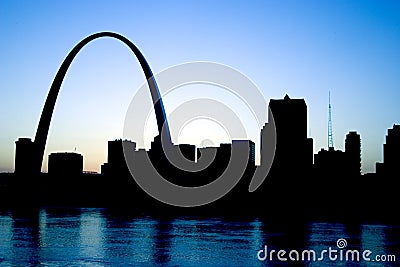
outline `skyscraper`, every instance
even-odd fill
[[[383,147],[384,165],[384,172],[388,175],[392,176],[396,173],[399,173],[400,169],[400,125],[399,125],[394,124],[392,129],[388,129],[388,133],[386,137],[386,142]]]
[[[313,161],[313,148],[312,139],[307,138],[307,106],[304,99],[291,99],[287,94],[283,100],[270,100],[269,106],[274,118],[276,129],[276,149],[275,156],[271,171],[273,173],[280,176],[287,176],[295,174],[296,176],[300,176],[311,169]]]
[[[345,152],[347,161],[348,173],[351,175],[360,175],[361,173],[361,141],[360,136],[357,132],[353,131],[351,131],[346,135],[345,144]]]
[[[33,173],[34,159],[34,144],[30,138],[20,138],[14,143],[16,143],[15,160],[15,173],[19,175],[26,175],[31,174]]]

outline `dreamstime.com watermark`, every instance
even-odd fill
[[[341,238],[336,241],[337,248],[328,247],[327,249],[323,249],[319,251],[311,249],[306,249],[301,251],[295,250],[290,250],[290,251],[282,249],[278,250],[269,250],[267,245],[264,246],[264,248],[258,251],[257,256],[258,260],[263,261],[274,261],[278,260],[283,262],[290,261],[296,262],[297,261],[322,261],[326,260],[333,261],[344,261],[359,262],[363,261],[370,262],[396,262],[396,256],[393,254],[376,254],[371,251],[367,249],[362,251],[355,249],[344,249],[347,247],[347,243],[346,239]]]

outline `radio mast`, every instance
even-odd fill
[[[333,139],[332,126],[332,122],[331,105],[330,96],[330,92],[329,90],[328,114],[328,149],[332,148],[333,150]]]

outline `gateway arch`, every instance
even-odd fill
[[[73,60],[83,47],[93,40],[103,37],[111,37],[119,40],[129,47],[139,61],[146,78],[150,91],[156,116],[158,131],[160,135],[172,144],[167,120],[160,92],[150,67],[140,50],[130,41],[125,37],[119,34],[111,32],[99,32],[87,37],[81,41],[72,49],[63,62],[56,75],[50,88],[40,119],[34,140],[33,171],[36,173],[40,173],[42,165],[47,138],[53,112],[57,98],[59,92],[64,78]]]

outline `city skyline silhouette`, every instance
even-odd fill
[[[238,140],[230,139],[231,143],[219,144],[219,146],[198,148],[190,144],[173,144],[163,103],[163,99],[149,65],[140,50],[124,36],[111,32],[99,32],[86,37],[75,46],[67,56],[58,71],[50,88],[37,129],[34,141],[24,136],[15,141],[15,180],[3,179],[1,186],[5,194],[25,192],[30,195],[37,190],[17,184],[22,180],[33,186],[47,187],[40,199],[46,203],[52,203],[51,195],[60,190],[54,187],[65,179],[71,179],[75,181],[67,186],[68,190],[62,189],[61,194],[68,198],[68,192],[81,191],[80,201],[87,201],[83,189],[91,185],[97,187],[92,179],[83,179],[84,158],[80,153],[50,153],[48,163],[48,174],[52,182],[47,178],[41,178],[43,159],[53,111],[64,77],[75,57],[84,46],[97,38],[110,37],[120,40],[129,47],[141,65],[147,81],[158,128],[158,134],[151,144],[150,150],[136,149],[135,140],[117,140],[108,142],[108,160],[101,166],[102,184],[100,191],[106,190],[105,194],[112,194],[102,186],[113,180],[114,186],[128,186],[123,190],[131,190],[138,185],[150,196],[162,202],[178,206],[199,206],[211,203],[227,195],[221,203],[230,203],[242,208],[259,199],[261,194],[248,195],[242,200],[247,191],[254,193],[258,188],[273,196],[280,190],[295,195],[307,190],[307,186],[313,185],[323,177],[339,181],[339,188],[335,186],[326,190],[332,192],[342,187],[352,193],[360,183],[362,158],[361,139],[360,134],[350,130],[345,139],[345,151],[335,150],[333,142],[330,92],[329,97],[328,137],[329,141],[328,151],[322,148],[317,154],[313,155],[313,139],[307,135],[308,109],[304,99],[291,99],[287,93],[282,99],[271,99],[265,111],[268,115],[268,121],[260,131],[260,166],[256,165],[255,144],[250,140]],[[393,129],[389,129],[383,149],[385,161],[376,164],[377,170],[375,184],[384,185],[400,174],[397,165],[400,159],[400,126],[394,123]],[[181,197],[185,198],[184,188],[200,189],[198,197],[207,199],[212,192],[206,193],[199,188],[210,188],[218,184],[226,189],[206,201],[197,200],[185,205]],[[175,200],[163,200],[160,193],[150,193],[151,188],[169,187],[168,183],[153,184],[149,187],[149,181],[166,180],[173,186],[162,194],[169,199],[172,195]],[[174,190],[182,191],[182,197],[175,196]],[[262,185],[267,177],[269,186]],[[140,194],[136,193],[134,199],[138,200]],[[152,172],[158,177],[154,180]],[[95,175],[87,173],[88,177]],[[220,184],[223,179],[225,185]],[[133,184],[133,178],[137,184]],[[59,199],[55,201],[66,201]]]
[[[224,63],[242,71],[257,84],[267,99],[280,99],[287,93],[293,98],[305,98],[309,108],[308,131],[314,140],[314,154],[327,145],[327,93],[331,90],[332,98],[335,147],[344,150],[344,136],[351,130],[361,133],[363,140],[363,173],[375,172],[375,162],[384,160],[381,147],[388,128],[398,121],[398,89],[399,35],[396,29],[398,3],[347,3],[342,5],[334,3],[293,3],[293,9],[288,9],[283,3],[217,4],[203,3],[200,14],[194,4],[158,3],[153,12],[158,19],[147,21],[145,14],[135,10],[148,10],[145,3],[104,4],[95,12],[91,12],[92,5],[88,3],[51,5],[26,3],[22,12],[19,3],[1,2],[5,15],[0,17],[6,30],[0,51],[3,64],[1,84],[3,104],[0,108],[4,127],[1,141],[0,172],[12,172],[14,168],[14,142],[17,137],[33,137],[45,96],[56,71],[69,50],[80,40],[94,32],[106,30],[111,30],[127,36],[137,43],[151,63],[154,72],[158,73],[167,67],[189,61],[204,60]],[[62,100],[57,104],[47,154],[51,151],[74,151],[75,147],[86,156],[84,170],[100,172],[100,166],[106,158],[106,141],[121,137],[121,127],[125,110],[132,94],[144,81],[136,63],[129,55],[129,50],[118,42],[102,39],[92,43],[80,53],[73,67],[69,69],[62,91]],[[171,105],[166,98],[166,112]],[[109,99],[114,100],[112,105],[107,104]],[[66,24],[62,18],[71,22]]]
[[[17,173],[33,174],[41,172],[47,137],[56,100],[66,74],[72,62],[82,48],[92,41],[102,37],[109,37],[117,39],[127,45],[136,57],[141,65],[149,87],[157,122],[158,136],[154,140],[155,147],[152,146],[153,150],[159,150],[163,146],[173,146],[169,126],[162,99],[156,80],[146,60],[141,52],[133,43],[123,36],[112,32],[99,32],[86,37],[75,46],[67,56],[58,70],[48,94],[37,129],[35,139],[32,143],[27,137],[16,141],[16,150],[20,147],[23,152],[16,151],[15,167]],[[277,167],[281,160],[285,165],[289,162],[296,165],[291,166],[290,170],[310,169],[313,164],[313,160],[310,156],[313,150],[313,139],[307,136],[307,106],[303,99],[292,99],[286,94],[283,101],[271,100],[269,106],[277,121],[273,127],[278,130],[278,148],[274,155],[279,159],[275,163],[275,169],[279,169],[280,174],[288,171],[287,166]],[[354,131],[349,133],[348,137],[354,134],[358,141],[360,148],[352,148],[352,158],[339,156],[341,151],[337,151],[334,157],[335,151],[332,140],[331,102],[329,93],[328,152],[322,148],[315,157],[317,168],[329,168],[329,165],[348,165],[347,161],[353,162],[347,167],[353,169],[352,174],[357,175],[361,174],[361,142],[359,134]],[[384,149],[384,156],[389,159],[390,173],[395,172],[394,163],[398,161],[394,155],[396,150],[388,148],[389,153]],[[396,137],[391,137],[391,141],[398,150]],[[377,169],[384,173],[382,165],[377,163]],[[346,153],[348,148],[348,143],[346,138]],[[162,152],[161,150],[157,152],[157,158]],[[392,132],[397,129],[394,124]],[[261,133],[262,137],[266,138],[265,134]],[[293,153],[300,153],[299,156]],[[293,130],[298,131],[293,134]],[[17,159],[17,154],[21,154]],[[388,157],[387,154],[393,155]],[[286,142],[279,141],[281,139]]]
[[[300,120],[307,118],[297,109],[306,109],[305,99],[290,99],[287,94],[283,99],[270,100],[270,109],[274,114],[277,130],[277,148],[271,171],[256,193],[249,193],[248,188],[253,173],[263,166],[255,166],[253,145],[246,170],[238,184],[229,193],[214,204],[205,205],[203,210],[196,208],[195,212],[233,212],[240,210],[248,212],[261,212],[248,207],[260,201],[272,201],[284,193],[297,200],[295,213],[306,218],[316,216],[353,219],[376,219],[376,215],[366,216],[372,211],[379,211],[379,218],[393,220],[391,211],[394,186],[399,173],[397,163],[400,155],[400,125],[395,125],[388,130],[387,141],[383,146],[386,161],[377,164],[378,173],[362,175],[360,171],[361,149],[361,138],[356,132],[350,131],[346,138],[346,148],[344,152],[333,148],[325,149],[314,155],[314,165],[306,154],[311,151],[312,140],[303,133],[304,146],[293,147],[293,144],[302,144],[301,137],[293,143],[286,142],[292,138],[291,120],[287,120],[292,113],[299,115],[300,121],[299,129],[306,130]],[[216,148],[217,156],[207,169],[194,175],[168,166],[168,159],[163,159],[160,138],[156,138],[150,151],[137,150],[134,142],[120,139],[108,142],[108,160],[103,165],[101,174],[83,173],[83,155],[71,152],[53,153],[49,155],[49,172],[45,174],[33,174],[25,171],[26,159],[24,152],[28,152],[32,143],[29,139],[21,138],[16,141],[16,165],[20,167],[13,176],[0,175],[2,204],[11,207],[20,203],[16,199],[28,197],[34,203],[41,205],[74,205],[135,207],[158,210],[158,206],[164,204],[151,198],[135,183],[127,166],[124,153],[125,147],[137,152],[142,151],[148,154],[154,165],[164,178],[176,184],[189,187],[202,185],[215,181],[224,169],[231,156],[231,144],[222,144]],[[355,203],[349,202],[350,207],[342,207],[345,203],[334,198],[338,191],[348,197],[353,196],[370,205],[367,210],[361,209],[356,212],[352,207]],[[320,204],[314,203],[318,209],[300,207],[313,198],[313,194],[324,195],[326,209],[321,210]],[[195,146],[177,145],[184,156],[191,161],[195,161]],[[282,215],[282,204],[276,204],[274,208],[269,208],[269,213]],[[268,134],[268,127],[264,127],[261,136]],[[362,198],[363,194],[371,194],[374,198]],[[237,207],[233,210],[226,210],[227,205]],[[123,148],[123,143],[129,144]]]
[[[20,197],[32,197],[38,193],[38,204],[52,205],[59,203],[68,203],[96,205],[118,205],[131,199],[136,202],[146,197],[137,184],[141,186],[131,169],[144,176],[146,166],[137,161],[131,161],[141,155],[149,158],[152,167],[164,179],[179,186],[197,188],[214,184],[229,170],[230,162],[239,152],[239,158],[245,156],[245,167],[232,188],[214,200],[205,203],[209,204],[218,199],[217,210],[228,205],[243,209],[260,200],[273,199],[284,191],[299,199],[297,212],[304,213],[301,203],[305,203],[309,197],[300,196],[308,191],[311,187],[329,195],[335,194],[337,190],[345,189],[347,193],[354,194],[360,185],[362,154],[360,133],[350,130],[345,139],[345,151],[336,150],[331,142],[327,150],[323,149],[313,156],[313,139],[307,135],[308,118],[307,105],[304,99],[291,99],[287,93],[282,99],[271,99],[265,113],[269,112],[268,121],[260,131],[261,155],[260,166],[256,166],[254,141],[248,140],[232,140],[231,144],[222,144],[218,146],[198,148],[189,144],[173,145],[161,96],[155,79],[148,64],[136,46],[123,36],[110,32],[102,32],[91,35],[83,40],[72,49],[57,73],[49,92],[37,130],[35,140],[23,137],[16,140],[14,180],[6,176],[1,182],[1,189],[6,196],[16,194]],[[48,163],[48,173],[45,178],[41,172],[47,136],[55,103],[64,77],[73,59],[86,44],[93,40],[103,36],[116,38],[127,44],[138,58],[147,79],[156,116],[159,134],[155,137],[150,150],[137,149],[134,141],[120,139],[108,142],[108,158],[101,168],[101,179],[93,180],[97,175],[82,172],[84,157],[78,153],[50,153]],[[384,148],[384,161],[377,164],[377,173],[368,179],[375,179],[374,186],[380,187],[392,183],[399,173],[396,165],[400,157],[400,126],[394,123],[393,129],[389,129]],[[193,167],[202,161],[202,155],[214,154],[210,164],[203,169],[192,171],[173,164],[174,159]],[[265,177],[255,185],[251,185],[254,173],[268,165],[267,158],[270,159],[271,149],[273,157],[272,164],[264,173]],[[321,178],[337,179],[338,184],[327,188],[316,186]],[[329,95],[329,129],[328,137],[332,139],[331,108]],[[88,198],[87,191],[94,186],[98,192]],[[112,192],[123,193],[127,196],[134,192],[132,196],[125,198],[116,197]],[[259,187],[262,194],[245,195],[249,190],[252,194]],[[145,202],[139,206],[146,207],[156,205]],[[59,187],[65,180],[70,180],[63,189]],[[167,155],[177,152],[178,157],[171,158]],[[377,208],[387,202],[377,202]],[[111,200],[107,201],[106,195],[113,196]],[[263,184],[264,178],[268,178],[267,185]],[[72,192],[79,194],[70,199]],[[246,150],[238,150],[239,145]],[[270,140],[276,140],[271,146]],[[351,210],[344,209],[345,214]],[[145,190],[150,196],[158,199]],[[28,186],[18,183],[25,182]],[[340,208],[333,211],[338,213]],[[114,189],[110,191],[109,185]],[[96,200],[90,199],[94,196]]]
[[[87,265],[126,266],[267,266],[397,265],[400,257],[400,219],[397,213],[400,172],[400,15],[400,1],[236,1],[18,1],[0,0],[0,26],[3,32],[0,47],[1,128],[0,149],[0,266],[51,266]]]

